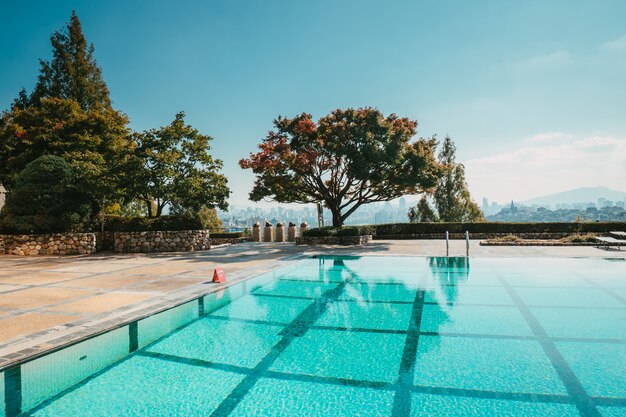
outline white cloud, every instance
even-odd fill
[[[551,132],[547,133],[537,134],[523,139],[524,142],[535,143],[542,142],[553,142],[563,140],[568,140],[572,139],[572,135],[562,132]]]
[[[555,143],[536,141],[511,152],[474,159],[465,163],[468,183],[474,199],[478,200],[484,196],[497,201],[523,200],[538,196],[586,186],[604,186],[620,190],[626,189],[626,138],[598,137],[575,138],[563,143]]]
[[[554,52],[550,53],[533,56],[523,60],[519,61],[514,64],[514,70],[525,72],[532,71],[541,71],[549,69],[564,67],[571,63],[572,59],[571,54],[565,50],[559,50]]]
[[[626,35],[624,35],[619,38],[605,42],[601,44],[601,48],[607,50],[613,51],[626,50]]]

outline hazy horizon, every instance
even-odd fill
[[[233,192],[229,202],[236,205],[254,205],[246,199],[254,177],[238,167],[237,162],[254,150],[277,116],[311,112],[317,119],[336,108],[371,106],[419,121],[419,136],[450,135],[456,143],[458,160],[465,164],[469,186],[475,200],[519,201],[585,186],[604,186],[622,191],[626,172],[626,32],[622,18],[626,13],[626,2],[608,0],[574,5],[567,1],[508,3],[495,1],[426,3],[422,2],[320,1],[313,4],[286,1],[254,2],[212,1],[128,3],[118,0],[103,2],[73,1],[14,3],[4,5],[4,21],[0,28],[0,108],[6,110],[22,86],[30,90],[36,81],[39,58],[50,58],[50,35],[64,26],[75,8],[88,41],[95,45],[95,54],[111,93],[115,108],[128,113],[133,129],[141,130],[168,124],[176,112],[184,109],[191,124],[214,137],[213,155],[224,160],[224,171]]]

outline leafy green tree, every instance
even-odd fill
[[[75,100],[52,98],[45,98],[40,101],[40,106],[32,106],[22,109],[15,107],[12,111],[3,113],[0,117],[0,172],[0,181],[9,191],[14,186],[17,176],[28,164],[43,155],[55,155],[64,158],[74,169],[84,189],[92,194],[93,199],[98,202],[105,197],[114,198],[124,175],[124,165],[132,149],[126,124],[128,120],[124,115],[112,109],[99,109],[83,110]]]
[[[438,218],[436,214],[433,210],[428,202],[427,197],[424,195],[415,207],[411,207],[408,212],[408,215],[410,222],[437,222]]]
[[[184,113],[180,112],[169,126],[149,130],[135,135],[136,151],[133,170],[129,174],[129,186],[134,197],[144,202],[149,217],[160,217],[165,207],[169,205],[174,213],[189,210],[198,213],[203,207],[227,209],[226,200],[230,193],[225,176],[218,172],[222,167],[222,161],[214,158],[209,154],[211,137],[202,134],[184,121]]]
[[[323,202],[332,214],[333,226],[338,227],[360,206],[373,202],[391,200],[405,194],[417,194],[433,186],[438,176],[438,168],[434,155],[435,141],[431,139],[410,140],[416,135],[417,122],[391,114],[386,117],[374,108],[336,110],[315,123],[310,114],[302,114],[293,118],[279,118],[274,121],[276,131],[271,131],[259,146],[260,151],[239,162],[243,169],[251,169],[256,175],[255,183],[250,195],[250,200],[259,201],[265,198],[284,203],[304,203]]]
[[[133,150],[126,115],[112,108],[107,87],[102,77],[101,71],[93,57],[94,49],[84,38],[78,17],[73,13],[67,28],[52,35],[52,58],[49,62],[42,60],[39,78],[34,90],[30,95],[23,89],[11,109],[0,114],[0,181],[11,193],[19,173],[31,162],[43,155],[57,155],[66,160],[78,177],[77,185],[90,194],[94,213],[106,202],[121,199],[126,169],[125,164]]]
[[[451,138],[447,136],[443,142],[438,157],[439,163],[443,169],[443,175],[439,178],[432,194],[432,198],[436,211],[435,215],[427,200],[424,195],[416,208],[408,213],[410,221],[472,222],[484,221],[484,215],[478,206],[471,198],[465,179],[464,165],[456,162],[456,147]],[[432,220],[419,220],[421,219],[434,219]]]
[[[18,176],[14,189],[7,197],[5,205],[0,213],[0,228],[9,232],[26,233],[38,233],[71,231],[84,229],[90,220],[91,210],[89,195],[85,194],[76,184],[76,176],[71,166],[62,158],[55,156],[47,155],[41,157],[30,163],[26,167]]]

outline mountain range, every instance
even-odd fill
[[[521,202],[527,204],[548,205],[582,203],[593,202],[595,203],[600,197],[614,202],[626,200],[626,192],[623,191],[613,190],[606,187],[582,187],[566,191],[534,198]]]

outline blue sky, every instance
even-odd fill
[[[239,168],[236,162],[253,150],[278,116],[308,112],[318,117],[340,107],[372,106],[418,120],[420,136],[451,134],[458,147],[458,158],[466,164],[469,185],[475,199],[518,200],[581,186],[603,185],[624,190],[626,180],[626,2],[620,0],[572,1],[270,1],[55,1],[5,2],[0,23],[0,108],[7,108],[22,86],[31,89],[36,79],[39,58],[50,56],[49,34],[65,25],[73,8],[77,11],[88,40],[93,43],[116,108],[128,113],[134,129],[145,129],[169,123],[177,111],[184,110],[193,126],[214,137],[213,154],[223,160],[233,193],[231,204],[246,204],[253,177]]]

